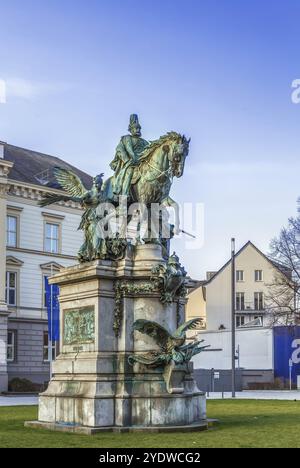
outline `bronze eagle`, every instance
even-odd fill
[[[189,330],[194,329],[202,322],[202,318],[194,318],[179,326],[173,334],[169,333],[168,330],[156,322],[143,319],[136,320],[133,325],[133,330],[138,331],[153,338],[160,347],[160,351],[151,351],[142,355],[137,354],[129,356],[129,363],[133,365],[135,361],[152,367],[156,367],[170,363],[172,361],[176,364],[180,364],[188,362],[195,355],[199,353],[209,346],[198,346],[205,340],[195,341],[190,343],[184,344],[186,340],[186,331]]]

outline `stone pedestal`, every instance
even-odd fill
[[[128,362],[128,356],[134,353],[144,353],[158,348],[152,338],[137,331],[132,332],[132,326],[135,320],[143,318],[157,322],[172,332],[184,321],[184,299],[179,299],[169,304],[161,304],[159,291],[151,291],[151,269],[156,264],[163,263],[160,245],[140,245],[121,262],[99,261],[67,268],[58,274],[50,281],[60,285],[61,340],[60,347],[61,353],[53,364],[53,377],[46,391],[39,396],[39,421],[26,424],[54,429],[91,433],[101,430],[155,430],[183,428],[187,429],[206,428],[206,405],[205,394],[198,389],[193,379],[191,365],[175,372],[171,380],[171,390],[166,387],[163,368],[152,369],[138,363],[132,367]]]

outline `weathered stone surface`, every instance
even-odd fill
[[[92,307],[95,312],[94,343],[80,343],[65,344],[63,329],[61,331],[61,353],[53,364],[53,377],[46,391],[39,396],[39,421],[56,430],[67,427],[72,428],[89,428],[88,433],[92,433],[94,429],[108,428],[143,428],[189,426],[193,429],[197,423],[201,428],[206,419],[206,409],[205,394],[199,391],[192,377],[192,366],[188,366],[180,378],[180,391],[170,394],[167,390],[162,368],[152,369],[140,364],[132,366],[128,363],[128,356],[134,353],[144,352],[157,349],[157,345],[149,336],[136,332],[132,333],[132,324],[138,319],[154,320],[172,332],[178,327],[178,302],[162,304],[158,293],[150,293],[141,291],[124,293],[122,309],[123,313],[119,335],[115,334],[113,329],[115,309],[114,281],[125,278],[136,281],[145,281],[149,280],[154,262],[162,261],[159,245],[145,245],[138,248],[137,257],[105,265],[98,261],[65,269],[51,280],[60,285],[60,305],[62,317],[67,310]],[[60,320],[62,328],[64,320]]]
[[[49,423],[37,421],[31,421],[25,422],[25,427],[45,429],[54,431],[65,432],[88,435],[95,435],[104,432],[124,433],[133,432],[161,433],[176,432],[184,433],[185,432],[197,432],[205,430],[213,426],[219,422],[218,420],[211,420],[202,420],[197,423],[189,425],[177,426],[118,426],[96,427],[92,427],[73,425],[67,425],[55,423]]]

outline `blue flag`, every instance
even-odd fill
[[[59,341],[59,303],[58,299],[59,293],[59,288],[57,284],[50,285],[46,276],[45,279],[45,287],[46,303],[48,319],[48,328],[49,340],[54,341]]]
[[[279,378],[287,380],[289,379],[289,367],[291,367],[291,374],[292,382],[296,384],[297,375],[300,375],[300,326],[276,326],[273,328],[274,342],[274,375]]]

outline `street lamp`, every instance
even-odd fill
[[[231,343],[232,347],[231,351],[232,363],[232,371],[231,375],[232,389],[232,397],[235,398],[235,360],[236,356],[235,345],[235,238],[232,238],[231,241],[231,320]]]

